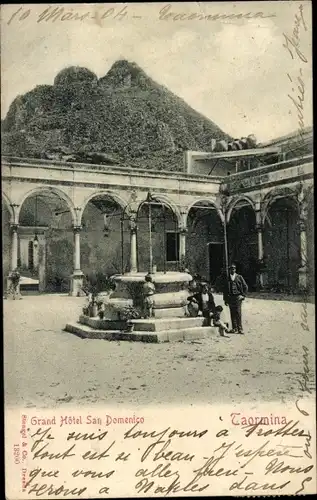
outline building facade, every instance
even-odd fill
[[[22,276],[37,280],[40,292],[62,290],[77,295],[85,275],[96,273],[107,275],[127,272],[148,271],[151,263],[158,271],[176,270],[185,265],[192,274],[198,273],[214,284],[226,265],[226,260],[235,260],[252,289],[301,290],[312,290],[314,282],[313,233],[313,155],[298,149],[294,154],[274,157],[269,161],[254,164],[251,170],[233,168],[231,163],[230,171],[217,165],[216,173],[207,171],[211,153],[199,152],[199,164],[206,160],[206,173],[196,172],[194,166],[181,172],[141,170],[129,168],[6,157],[2,159],[3,237],[3,265],[4,283],[14,269],[19,268]],[[186,159],[196,157],[187,152]]]

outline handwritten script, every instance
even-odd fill
[[[294,407],[294,418],[274,416],[272,412],[266,417],[265,412],[239,420],[239,425],[232,425],[232,414],[218,416],[213,411],[207,419],[199,420],[193,413],[183,420],[183,427],[172,425],[173,419],[167,410],[157,419],[146,415],[135,424],[126,423],[125,418],[112,418],[112,423],[108,425],[109,416],[101,412],[96,415],[80,413],[64,415],[61,411],[32,414],[28,411],[10,417],[10,428],[16,421],[18,428],[8,447],[9,465],[20,481],[12,481],[16,486],[13,497],[26,498],[48,497],[61,498],[100,498],[115,496],[163,496],[175,494],[198,495],[214,495],[218,492],[230,494],[295,494],[299,492],[309,492],[309,484],[313,483],[315,475],[315,464],[311,453],[307,453],[307,440],[312,438],[311,432],[297,416],[298,412]],[[243,420],[247,425],[240,425]]]
[[[291,90],[287,95],[287,96],[291,102],[292,110],[296,112],[298,128],[298,138],[299,146],[304,145],[304,134],[305,124],[304,113],[305,91],[305,82],[303,76],[303,65],[308,64],[308,57],[302,48],[302,33],[307,31],[307,26],[304,14],[304,8],[302,4],[300,4],[297,13],[295,14],[293,28],[289,34],[283,33],[284,41],[283,46],[287,51],[289,55],[294,62],[298,61],[298,68],[294,76],[287,72],[287,76],[291,84]]]
[[[37,23],[76,22],[93,21],[100,25],[102,21],[119,21],[138,19],[144,20],[146,16],[139,13],[140,11],[135,10],[135,5],[120,5],[109,7],[100,12],[94,11],[90,11],[76,10],[76,8],[66,8],[62,6],[49,6],[42,10],[39,14],[35,14],[31,8],[23,7],[16,8],[9,17],[7,21],[7,25],[23,22],[28,19],[33,19]],[[183,11],[170,4],[167,4],[151,9],[151,19],[165,22],[216,21],[222,22],[261,19],[276,17],[275,13],[264,13],[261,11],[253,12],[221,13],[197,11]]]

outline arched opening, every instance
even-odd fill
[[[198,275],[212,284],[215,285],[225,271],[225,246],[223,225],[216,207],[212,202],[202,200],[195,203],[189,210],[187,220],[187,227],[188,231],[187,238],[187,250],[186,252],[189,269],[192,275]]]
[[[247,283],[250,290],[255,290],[257,281],[258,245],[256,229],[256,220],[255,213],[250,204],[242,200],[240,204],[235,205],[232,211],[228,227],[228,246],[229,262],[235,262],[237,266],[237,272],[243,276]]]
[[[11,261],[10,263],[11,250],[10,224],[11,214],[6,202],[2,201],[2,253],[3,275],[3,291],[6,287],[7,278],[11,269]]]
[[[43,292],[69,292],[70,276],[73,270],[73,240],[72,215],[69,206],[57,193],[43,189],[32,193],[23,201],[19,215],[18,242],[18,258],[21,276],[21,291],[26,292],[38,291]]]
[[[179,270],[180,254],[180,236],[177,217],[174,211],[165,202],[151,196],[141,204],[137,212],[137,243],[138,271],[145,272],[156,270],[161,272],[174,271]]]
[[[267,274],[268,284],[271,289],[275,291],[295,291],[298,285],[298,270],[301,264],[300,251],[300,233],[298,225],[299,217],[298,205],[295,199],[288,197],[273,200],[268,208],[265,221],[264,232],[264,253],[267,258]]]
[[[82,215],[82,230],[80,236],[81,264],[81,269],[86,276],[93,274],[101,279],[106,278],[110,275],[126,272],[129,260],[129,227],[127,217],[123,218],[123,208],[116,199],[109,194],[97,194],[90,199],[86,205]]]

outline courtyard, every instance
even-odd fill
[[[66,295],[23,296],[23,300],[4,300],[4,362],[6,405],[11,406],[50,408],[98,405],[154,405],[175,404],[255,402],[260,400],[281,402],[294,399],[301,392],[300,385],[304,374],[303,354],[308,351],[309,387],[312,391],[314,386],[314,305],[297,302],[248,298],[243,307],[245,335],[231,335],[225,338],[219,337],[217,332],[205,339],[172,343],[154,344],[97,340],[85,340],[63,331],[66,321],[77,319],[85,299],[70,297]],[[216,303],[222,304],[221,296],[215,295]]]

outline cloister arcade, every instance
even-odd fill
[[[195,177],[182,174],[152,173],[129,175],[128,186],[126,173],[98,171],[99,179],[94,172],[94,180],[52,182],[49,167],[45,164],[42,173],[47,179],[21,181],[19,171],[16,178],[4,175],[3,204],[3,258],[4,284],[13,269],[19,268],[22,276],[38,279],[39,292],[62,291],[77,295],[84,276],[94,272],[109,274],[155,270],[163,272],[187,267],[192,274],[198,273],[213,284],[230,261],[234,260],[252,289],[261,288],[295,290],[312,286],[313,266],[313,208],[312,179],[292,179],[288,186],[261,185],[246,193],[230,194],[230,190],[224,188],[229,179]],[[237,179],[239,174],[230,177]]]

